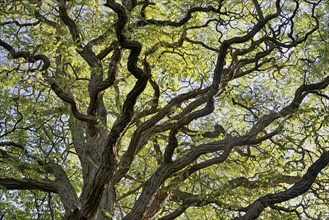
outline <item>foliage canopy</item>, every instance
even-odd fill
[[[263,1],[253,0],[163,1],[109,0],[105,1],[67,0],[0,0],[0,110],[0,219],[7,219],[166,219],[306,219],[319,219],[327,217],[329,180],[326,168],[329,162],[328,139],[328,64],[328,2],[319,0],[279,0]]]

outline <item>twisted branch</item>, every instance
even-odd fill
[[[116,3],[112,0],[109,0],[104,4],[118,14],[118,20],[116,24],[116,33],[119,44],[122,48],[131,50],[130,51],[127,64],[128,71],[138,80],[135,85],[128,95],[124,103],[121,115],[114,124],[109,135],[100,166],[94,178],[94,182],[84,190],[81,196],[83,203],[81,209],[74,214],[78,220],[80,215],[88,218],[92,218],[96,211],[104,189],[104,185],[109,181],[113,173],[116,163],[115,159],[116,149],[120,140],[120,139],[125,132],[134,115],[134,107],[138,97],[144,90],[150,77],[150,75],[146,73],[140,68],[137,65],[139,55],[142,47],[140,43],[136,41],[128,40],[124,34],[124,29],[127,22],[127,17],[125,9],[122,5]]]
[[[235,220],[248,220],[255,219],[260,216],[260,215],[265,208],[273,205],[279,203],[287,201],[301,195],[309,190],[314,182],[317,176],[329,163],[329,150],[328,152],[323,153],[317,161],[311,165],[307,171],[303,176],[300,181],[296,183],[290,188],[286,190],[273,194],[268,194],[258,199],[253,203],[246,208],[246,214],[240,217],[235,218]]]
[[[44,71],[43,76],[51,87],[51,88],[59,98],[68,103],[71,105],[71,109],[74,116],[78,119],[85,122],[92,123],[97,123],[97,118],[93,117],[94,116],[86,115],[82,114],[79,110],[78,104],[75,100],[73,96],[64,92],[53,77],[48,76],[47,71],[50,66],[50,61],[48,57],[42,54],[33,55],[28,52],[24,51],[20,51],[16,52],[14,48],[10,45],[0,39],[0,46],[1,46],[7,50],[14,59],[23,58],[25,59],[29,62],[34,63],[38,61],[43,61],[43,65],[40,71]]]

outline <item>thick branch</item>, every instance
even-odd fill
[[[48,165],[51,170],[51,172],[55,175],[56,179],[53,183],[55,188],[56,188],[59,195],[66,211],[73,210],[78,204],[79,206],[79,200],[76,192],[74,188],[71,184],[70,181],[62,167],[56,163],[52,162],[51,161]]]
[[[131,212],[124,219],[129,219],[133,216],[142,216],[143,212],[146,208],[149,201],[152,196],[156,191],[161,184],[170,176],[177,171],[182,169],[196,160],[200,156],[204,154],[216,152],[223,149],[228,148],[232,148],[237,146],[241,146],[249,144],[255,144],[260,143],[255,138],[264,128],[268,126],[273,122],[282,115],[286,116],[299,106],[303,98],[305,98],[306,94],[300,98],[300,94],[302,94],[310,89],[314,90],[319,89],[324,89],[329,83],[329,76],[321,82],[309,85],[304,85],[297,89],[295,96],[291,104],[286,107],[281,111],[281,115],[279,113],[271,113],[260,118],[256,124],[250,130],[246,135],[229,139],[226,139],[213,144],[204,144],[193,148],[187,153],[182,157],[173,162],[162,165],[154,174],[145,185],[142,193]],[[270,134],[269,136],[264,135],[269,138],[274,136]],[[259,141],[265,140],[262,137]],[[290,106],[294,106],[293,110]]]
[[[87,122],[93,124],[97,123],[97,118],[93,116],[89,115],[82,114],[79,110],[79,106],[74,97],[71,95],[67,93],[65,93],[53,77],[48,76],[47,74],[43,74],[44,77],[48,83],[51,87],[51,88],[59,98],[66,102],[70,104],[72,113],[76,118],[82,121]]]
[[[314,90],[320,90],[326,88],[329,84],[329,77],[328,75],[325,79],[318,83],[311,84],[307,85],[303,85],[298,88],[295,93],[295,95],[292,101],[289,105],[285,107],[278,113],[271,113],[262,117],[260,120],[258,120],[250,131],[251,136],[252,135],[256,135],[257,134],[272,123],[275,120],[283,116],[286,116],[292,113],[296,110],[297,110],[303,100],[306,96],[308,94],[314,92]]]
[[[76,219],[82,218],[92,218],[96,211],[103,192],[104,186],[110,179],[113,173],[115,165],[115,159],[116,149],[122,136],[125,132],[134,115],[134,107],[138,97],[144,90],[147,84],[147,82],[150,76],[144,72],[141,68],[137,67],[138,58],[141,51],[141,46],[140,42],[128,40],[124,34],[124,29],[127,22],[127,17],[125,9],[122,5],[116,3],[112,0],[108,0],[105,5],[117,13],[118,19],[116,26],[116,32],[118,41],[121,47],[130,50],[127,65],[128,70],[137,80],[135,85],[128,95],[124,103],[121,115],[114,124],[108,137],[107,143],[102,158],[101,165],[98,170],[94,179],[94,182],[89,185],[83,192],[81,197],[83,202],[81,209],[76,213],[74,214]]]
[[[43,63],[43,65],[42,70],[44,71],[48,69],[50,65],[50,61],[48,57],[42,54],[34,55],[33,55],[28,52],[24,51],[20,51],[16,52],[14,48],[10,45],[0,39],[0,46],[1,46],[7,50],[14,59],[20,58],[24,58],[25,59],[29,62],[34,63],[41,60]]]
[[[193,90],[189,92],[180,95],[172,99],[166,106],[161,109],[153,116],[148,120],[141,125],[134,133],[131,139],[128,149],[124,154],[120,162],[119,167],[122,167],[116,174],[114,178],[114,182],[118,182],[128,171],[131,163],[132,163],[134,156],[143,148],[140,144],[141,140],[145,138],[143,135],[149,130],[157,123],[184,101],[198,97],[204,95],[209,91],[209,86],[208,88],[197,90]]]
[[[261,215],[262,211],[267,207],[279,203],[287,201],[303,194],[309,190],[314,182],[317,176],[329,163],[329,150],[328,152],[323,153],[317,161],[310,166],[308,170],[302,178],[302,179],[295,184],[290,188],[281,192],[273,194],[269,194],[258,199],[253,203],[246,208],[246,214],[241,217],[235,218],[237,220],[248,220],[255,219]]]
[[[90,103],[88,109],[88,114],[93,115],[95,115],[97,109],[97,105],[99,101],[99,94],[103,91],[112,86],[116,78],[118,69],[118,66],[121,59],[121,53],[120,49],[116,49],[113,53],[109,66],[107,77],[107,78],[96,85],[95,85],[90,93]]]
[[[51,192],[56,193],[58,192],[56,188],[54,187],[52,182],[48,180],[40,181],[38,181],[30,179],[22,179],[4,178],[0,178],[0,186],[6,187],[5,188],[8,190],[38,190],[46,192]]]
[[[115,41],[111,43],[109,47],[107,47],[103,50],[97,54],[97,56],[99,60],[103,60],[106,56],[116,48],[117,48],[119,44],[117,43],[119,42]]]
[[[178,27],[183,25],[189,21],[192,17],[193,13],[200,12],[212,12],[219,13],[219,10],[218,10],[212,6],[207,6],[209,7],[196,7],[190,8],[187,12],[186,16],[184,18],[177,22],[168,20],[159,20],[151,19],[143,20],[139,21],[137,25],[142,26],[148,25],[151,24],[158,26],[169,26]]]
[[[307,95],[310,93],[312,93],[316,90],[320,90],[326,88],[329,84],[329,76],[326,77],[326,78],[321,81],[320,82],[307,85],[303,85],[298,88],[295,93],[294,99],[292,101],[287,107],[283,108],[280,112],[281,115],[285,116],[291,113],[298,108],[301,103],[306,96]]]
[[[66,9],[66,0],[60,0],[59,3],[59,13],[60,17],[64,24],[68,27],[74,42],[76,43],[79,48],[77,51],[85,60],[89,65],[91,67],[100,67],[101,65],[100,61],[98,58],[89,46],[82,46],[81,41],[82,41],[79,30],[75,22],[69,16]]]
[[[78,109],[78,105],[73,96],[70,95],[64,92],[59,85],[55,80],[53,77],[48,76],[47,71],[50,66],[50,61],[48,57],[42,54],[33,55],[28,52],[24,51],[20,51],[16,52],[13,47],[0,39],[0,45],[8,51],[14,59],[20,58],[24,58],[25,59],[29,62],[33,63],[41,60],[43,62],[43,66],[41,70],[45,72],[43,76],[51,87],[51,88],[56,94],[59,98],[68,103],[71,105],[71,109],[74,116],[80,120],[83,121],[91,123],[96,123],[98,119],[92,116],[82,114]]]
[[[187,116],[178,121],[170,133],[167,147],[165,151],[164,159],[167,163],[171,162],[171,158],[173,154],[175,149],[178,145],[177,141],[176,136],[180,128],[187,124],[196,119],[207,115],[213,112],[214,108],[213,100],[218,94],[225,86],[224,83],[220,89],[219,87],[222,76],[225,60],[226,55],[229,47],[232,44],[245,42],[249,40],[257,33],[271,20],[278,16],[281,10],[279,5],[281,1],[277,0],[277,13],[269,15],[262,20],[261,20],[255,25],[251,31],[244,36],[240,37],[236,37],[226,41],[224,41],[220,48],[217,60],[217,63],[214,72],[214,77],[211,90],[208,97],[207,104],[202,110],[198,110],[191,113]]]
[[[254,5],[258,15],[259,19],[262,19],[260,20],[264,19],[263,13],[261,8],[258,2],[258,0],[253,0]]]

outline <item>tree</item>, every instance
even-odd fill
[[[127,1],[43,0],[0,1],[1,23],[0,41],[1,67],[1,116],[0,153],[1,219],[139,219],[254,219],[260,216],[265,219],[323,218],[328,207],[328,174],[325,168],[329,162],[328,139],[328,97],[325,93],[329,84],[328,67],[328,32],[326,11],[328,4],[322,0],[230,1]]]

